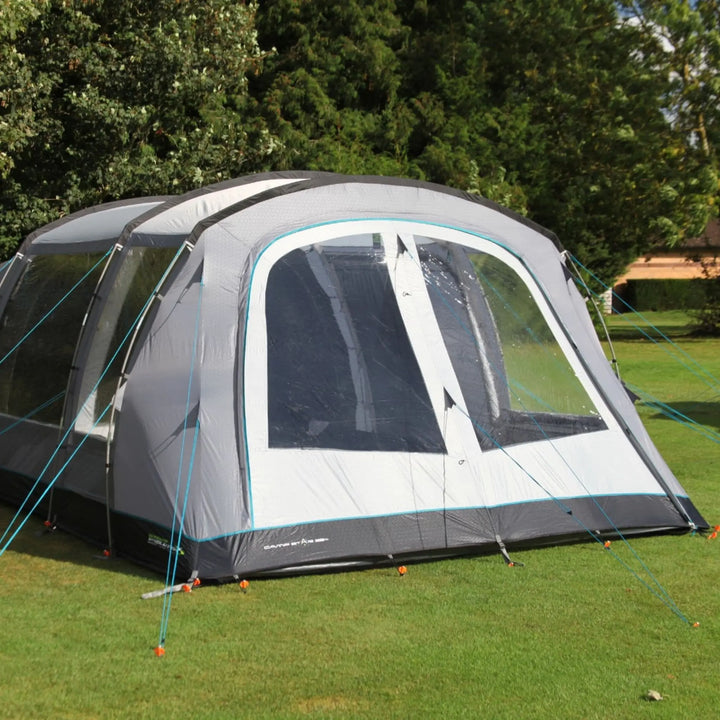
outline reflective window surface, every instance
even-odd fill
[[[78,254],[74,255],[43,255],[35,257],[28,265],[13,291],[3,316],[0,331],[0,365],[0,412],[19,417],[29,416],[33,419],[60,425],[63,400],[79,334],[85,314],[103,268],[102,254]],[[82,280],[76,289],[71,289]]]
[[[444,452],[444,444],[423,378],[401,318],[379,238],[367,235],[341,239],[292,251],[274,265],[269,275],[266,296],[266,313],[268,340],[268,387],[269,443],[271,447],[316,447],[361,450]]]
[[[444,442],[426,390],[442,381],[431,376],[435,363],[424,363],[422,373],[413,348],[418,339],[408,334],[396,297],[403,287],[393,288],[380,236],[368,234],[329,241],[288,252],[269,272],[267,295],[269,441],[270,447],[313,447],[431,452],[444,451]],[[606,428],[599,413],[563,351],[538,303],[545,302],[503,258],[504,250],[486,252],[431,237],[414,236],[413,263],[425,289],[463,397],[453,399],[466,412],[481,448],[488,450],[519,443],[590,432]]]
[[[464,400],[481,446],[486,449],[517,443],[594,431],[606,427],[597,410],[567,359],[524,280],[511,267],[496,256],[469,248],[424,238],[416,238],[425,279],[439,326],[464,396]]]
[[[102,308],[101,316],[92,331],[88,356],[84,363],[79,400],[79,404],[84,407],[78,419],[77,430],[100,435],[107,435],[109,415],[105,415],[101,423],[95,425],[114,396],[126,354],[128,350],[130,336],[144,308],[168,266],[177,253],[175,248],[134,247],[125,249],[116,261],[121,263],[119,270]]]

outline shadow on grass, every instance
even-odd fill
[[[121,558],[105,557],[101,548],[62,530],[48,531],[39,516],[31,516],[12,540],[6,551],[20,555],[25,555],[60,562],[65,562],[145,579],[152,579],[161,583],[162,579],[159,575]],[[0,548],[4,547],[13,534],[18,525],[25,517],[24,513],[19,514],[16,521],[17,508],[0,501],[0,536],[4,535],[12,522],[12,528],[0,544]]]
[[[624,341],[656,339],[660,340],[664,338],[677,339],[699,339],[698,326],[694,318],[683,311],[672,311],[662,312],[648,311],[641,316],[630,312],[611,315],[604,319],[613,340]]]
[[[669,324],[668,325],[650,326],[642,326],[636,327],[629,325],[614,325],[609,328],[611,339],[615,341],[645,341],[654,340],[663,341],[666,337],[674,340],[701,339],[690,326],[680,326]]]
[[[709,428],[713,428],[720,431],[720,400],[711,402],[678,402],[669,404],[672,409],[680,413],[684,416],[696,422]],[[653,419],[677,420],[676,418],[668,416],[665,412],[657,412],[650,416]],[[654,404],[643,402],[639,404],[651,410],[656,408]],[[682,421],[681,417],[678,421]]]

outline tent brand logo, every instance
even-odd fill
[[[263,548],[264,551],[291,548],[329,542],[329,538],[325,537],[320,538],[311,538],[309,539],[303,538],[299,540],[285,542],[281,543],[265,545]]]
[[[157,547],[162,548],[163,550],[179,552],[179,555],[182,556],[185,554],[182,548],[178,548],[171,546],[170,541],[157,535],[149,534],[147,541],[148,544]]]

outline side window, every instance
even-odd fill
[[[605,428],[605,424],[558,343],[524,280],[507,264],[493,255],[468,248],[427,238],[418,238],[423,271],[435,314],[481,446],[486,449],[517,443],[589,432]]]
[[[316,447],[355,450],[442,452],[446,451],[427,390],[398,309],[382,248],[375,237],[368,235],[341,239],[292,251],[280,259],[270,271],[266,293],[266,315],[268,346],[268,434],[270,447]]]
[[[31,416],[35,420],[60,425],[63,400],[79,334],[90,300],[102,270],[101,254],[70,255],[36,256],[29,264],[13,291],[0,324],[0,374],[0,412],[19,417]]]
[[[95,435],[106,436],[108,431],[108,415],[100,424],[96,424],[115,393],[126,352],[129,346],[128,339],[144,307],[163,274],[177,253],[175,248],[132,247],[125,250],[115,261],[121,264],[112,286],[108,290],[98,322],[88,331],[92,333],[87,356],[83,363],[79,399],[80,413],[75,427],[81,432],[91,432]]]

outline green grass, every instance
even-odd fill
[[[596,542],[513,553],[526,566],[509,568],[496,556],[413,565],[402,579],[394,569],[251,582],[246,594],[236,585],[206,587],[174,596],[165,658],[155,657],[163,600],[141,600],[141,593],[161,586],[161,579],[118,560],[96,559],[96,550],[61,533],[42,535],[40,521],[31,520],[0,562],[0,717],[82,719],[181,717],[202,718],[548,718],[628,719],[714,716],[720,703],[718,672],[720,637],[720,541],[689,535],[633,539],[632,546],[691,623],[676,615]],[[720,523],[720,447],[641,405],[640,413],[664,456],[710,524]],[[615,344],[623,376],[668,403],[701,404],[706,424],[720,431],[720,399],[694,375],[687,375],[653,343],[621,340]],[[720,378],[720,340],[683,340],[683,346]],[[616,540],[611,549],[640,573],[643,569],[629,549]],[[666,700],[654,703],[642,699],[649,688],[661,692]],[[5,527],[12,513],[0,507],[0,527]]]
[[[676,310],[672,311],[644,311],[640,313],[630,312],[608,316],[605,321],[609,328],[613,339],[644,340],[648,335],[652,338],[659,338],[663,335],[672,339],[690,336],[694,330],[694,319],[683,310]]]

